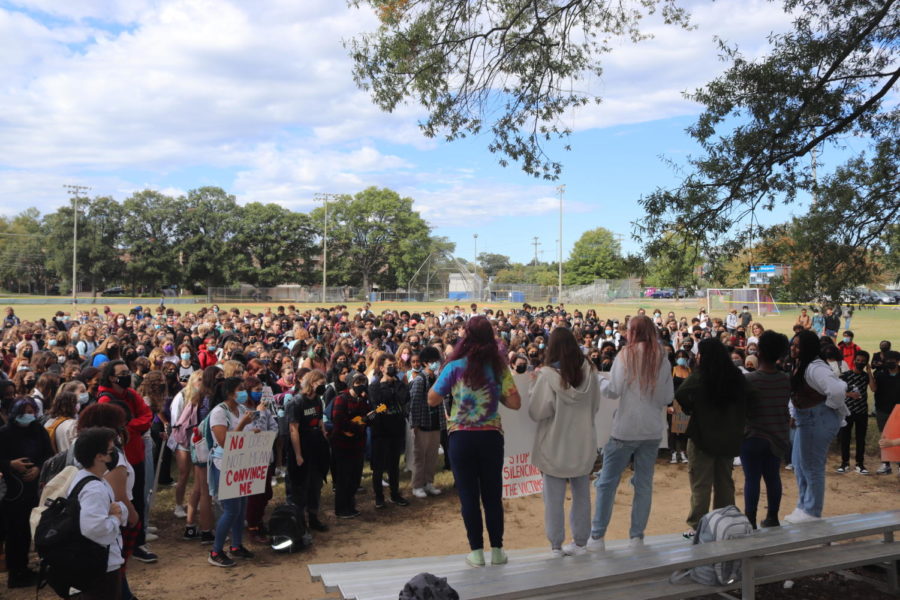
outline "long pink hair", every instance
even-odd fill
[[[628,381],[637,380],[640,389],[644,392],[653,392],[656,384],[661,362],[663,358],[663,351],[656,328],[652,320],[646,316],[636,316],[629,319],[627,343],[617,358],[624,359]]]

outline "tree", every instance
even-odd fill
[[[413,209],[412,198],[402,198],[392,189],[370,187],[353,196],[341,195],[328,203],[329,271],[334,272],[338,282],[342,284],[360,284],[367,293],[376,278],[380,285],[392,288],[404,284],[430,253],[430,228]],[[313,223],[321,223],[324,218],[324,206],[311,212]],[[337,271],[332,271],[333,265],[337,267]]]
[[[132,288],[141,287],[145,292],[154,293],[162,286],[181,282],[180,272],[184,258],[176,247],[176,233],[181,216],[184,212],[184,198],[176,199],[153,190],[145,190],[133,194],[123,202],[124,221],[122,242],[127,252],[125,275],[131,283]]]
[[[232,242],[243,256],[234,273],[239,280],[255,286],[270,287],[285,283],[307,284],[312,282],[313,256],[318,254],[318,249],[313,244],[315,233],[308,215],[291,211],[275,204],[250,203],[241,208],[237,230]]]
[[[189,191],[183,203],[184,209],[175,228],[175,246],[183,260],[182,283],[189,288],[196,283],[201,283],[208,287],[227,285],[236,281],[241,255],[233,245],[240,217],[240,211],[234,196],[217,187],[204,187]]]
[[[491,277],[495,276],[501,270],[510,268],[511,265],[509,256],[493,253],[487,253],[483,252],[478,254],[478,264],[484,272],[486,276]]]
[[[691,237],[678,232],[667,232],[654,243],[648,245],[648,253],[650,257],[647,266],[647,274],[644,281],[648,285],[656,287],[670,287],[675,289],[677,295],[680,288],[685,288],[689,291],[697,287],[699,270],[703,263],[699,246]]]
[[[607,229],[601,227],[585,231],[573,246],[569,259],[564,266],[564,282],[569,285],[589,284],[597,279],[615,279],[621,277],[623,273],[623,266],[620,243],[616,240],[614,234]]]
[[[44,293],[55,275],[51,267],[46,263],[46,241],[41,229],[40,212],[34,208],[29,208],[10,219],[0,216],[0,286],[15,292]]]
[[[712,258],[734,254],[746,244],[733,226],[748,217],[752,226],[756,212],[795,202],[806,194],[825,199],[812,172],[816,152],[823,146],[840,146],[845,137],[868,141],[876,151],[868,158],[852,160],[836,178],[851,181],[847,174],[856,168],[866,172],[866,204],[834,221],[831,225],[855,233],[844,242],[860,254],[880,238],[884,227],[874,226],[871,217],[877,213],[884,224],[897,221],[900,204],[897,164],[900,115],[894,102],[885,102],[900,79],[900,13],[896,0],[874,2],[864,1],[785,0],[784,8],[796,15],[791,32],[770,37],[772,52],[753,62],[734,48],[721,46],[731,65],[726,72],[690,97],[706,108],[688,132],[701,145],[702,155],[690,158],[688,173],[676,189],[659,189],[641,200],[647,216],[636,225],[636,234],[651,237],[658,231],[677,230],[697,240]],[[827,269],[812,276],[791,279],[811,281],[818,293],[846,285],[834,277],[843,270]],[[810,220],[792,224],[791,229],[817,228],[818,215],[810,215]]]
[[[642,0],[631,3],[588,0],[350,0],[355,6],[368,5],[376,10],[382,24],[376,32],[357,36],[349,45],[354,64],[354,78],[360,87],[371,91],[374,104],[389,112],[405,101],[423,106],[429,114],[419,126],[427,137],[442,135],[449,141],[490,130],[489,151],[500,154],[500,165],[517,160],[528,174],[555,180],[562,166],[543,151],[544,142],[569,136],[570,130],[558,120],[566,111],[601,99],[581,91],[573,82],[602,75],[601,55],[611,51],[611,39],[627,37],[636,42],[646,37],[638,27],[643,16],[659,11],[666,22],[687,26],[687,14],[672,0]]]
[[[112,197],[98,197],[93,199],[78,198],[78,237],[77,270],[78,280],[88,286],[94,295],[104,288],[121,280],[125,271],[123,235],[124,209]],[[71,279],[72,244],[74,223],[72,206],[62,206],[53,213],[46,215],[41,225],[47,239],[46,253],[48,264],[65,279]]]

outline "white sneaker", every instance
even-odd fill
[[[671,464],[677,464],[678,462],[678,457],[677,452],[673,452],[671,456],[670,463]]]
[[[820,517],[813,516],[798,508],[791,514],[786,516],[783,520],[788,523],[792,524],[796,524],[815,521],[820,520]]]
[[[385,488],[389,488],[390,486],[389,482],[387,480],[383,479],[382,480],[382,487]]]
[[[741,462],[740,457],[735,457],[733,461],[733,466],[737,467],[741,466]]]
[[[586,545],[587,551],[592,552],[605,552],[605,543],[604,538],[596,538],[590,537]]]
[[[588,550],[586,546],[580,546],[573,542],[568,544],[563,545],[562,551],[565,555],[572,556],[578,556],[586,554]]]
[[[187,514],[186,507],[183,505],[176,505],[173,512],[176,518],[186,518]]]
[[[150,525],[146,527],[146,532],[148,533],[157,534],[159,529],[155,526]]]
[[[686,464],[689,462],[685,452],[682,452],[680,453],[681,463]]]
[[[159,538],[158,534],[148,532],[146,533],[145,534],[145,538],[146,542],[153,542],[158,540]]]
[[[629,543],[629,547],[634,548],[640,548],[644,546],[644,539],[639,537],[635,537],[630,539]]]
[[[412,495],[417,498],[422,499],[424,499],[428,497],[428,495],[425,490],[426,489],[420,488],[415,488],[413,489],[412,490]]]
[[[425,485],[424,489],[427,494],[434,496],[440,495],[443,491],[440,489],[435,487],[431,482]]]
[[[562,549],[552,548],[550,553],[550,557],[555,559],[558,558],[562,558],[566,555]]]

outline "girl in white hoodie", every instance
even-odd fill
[[[538,424],[531,462],[542,471],[546,534],[551,544],[552,557],[584,554],[591,530],[590,474],[596,457],[596,435],[594,420],[600,401],[600,385],[593,368],[582,352],[572,332],[565,327],[557,327],[550,335],[546,356],[546,366],[541,369],[533,387],[529,415]],[[567,479],[572,488],[572,505],[570,521],[574,542],[563,545],[565,530],[564,507]]]

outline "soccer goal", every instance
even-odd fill
[[[721,289],[709,288],[707,292],[707,311],[709,315],[726,313],[733,309],[741,310],[744,305],[757,315],[780,314],[780,310],[767,290],[758,288],[728,289]]]

